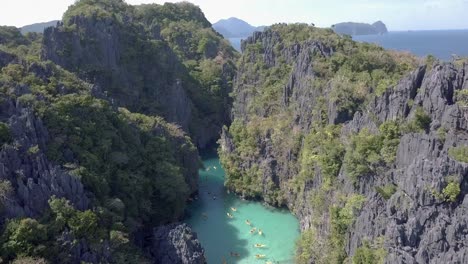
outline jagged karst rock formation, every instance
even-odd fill
[[[64,23],[46,30],[45,34],[30,34],[22,36],[19,30],[11,27],[0,27],[0,229],[0,253],[3,261],[11,261],[22,255],[46,260],[53,263],[205,263],[204,252],[194,233],[185,225],[169,224],[181,220],[187,198],[198,191],[198,170],[200,163],[196,146],[205,147],[218,137],[222,124],[229,121],[229,97],[236,53],[212,28],[199,8],[187,3],[160,5],[129,6],[120,0],[83,0],[75,3],[64,16]],[[191,33],[179,37],[180,32]]]
[[[39,218],[49,211],[50,200],[54,197],[67,199],[77,210],[90,210],[97,206],[100,202],[96,200],[96,193],[91,192],[89,184],[85,186],[68,165],[58,163],[50,159],[47,151],[50,151],[52,139],[49,130],[52,124],[44,123],[43,118],[39,117],[35,108],[23,98],[28,98],[31,93],[31,87],[26,85],[14,84],[6,82],[3,87],[7,88],[6,93],[1,95],[0,112],[0,122],[8,126],[11,138],[11,142],[2,146],[0,153],[0,179],[2,183],[8,182],[12,189],[6,194],[2,193],[1,206],[2,210],[0,223],[6,224],[8,219],[23,218]],[[83,261],[91,263],[115,263],[115,247],[110,240],[105,240],[96,245],[86,237],[80,237],[66,229],[57,235],[56,246],[63,252],[70,263],[79,263]],[[181,165],[183,177],[188,188],[188,194],[196,192],[198,188],[198,154],[184,133],[175,127],[170,127],[173,131],[169,130],[165,125],[157,125],[151,129],[153,134],[168,140],[172,148],[178,151],[174,163]],[[2,57],[10,57],[10,63],[2,65],[11,69],[17,65],[29,70],[29,74],[50,82],[51,76],[57,74],[54,70],[35,63],[29,64],[21,59],[15,60],[15,56],[10,54]],[[168,248],[159,248],[155,246],[153,251],[163,250],[174,258],[185,258],[186,253]],[[63,155],[70,161],[76,162],[77,156],[72,150],[66,149]],[[64,95],[76,87],[65,87],[58,85]],[[191,251],[194,255],[198,252],[203,256],[202,248],[196,248]],[[51,256],[54,263],[59,260],[60,256]],[[185,229],[184,235],[188,234],[190,230]],[[186,236],[178,237],[182,241]],[[179,197],[184,203],[185,198]],[[164,230],[170,233],[170,229]]]
[[[160,227],[154,231],[154,238],[150,250],[155,260],[155,263],[166,264],[202,264],[206,263],[204,255],[204,251],[196,236],[186,224],[174,224]]]
[[[71,7],[64,16],[63,22],[57,27],[45,29],[42,56],[43,60],[49,60],[75,73],[82,78],[96,84],[98,90],[112,98],[116,104],[140,113],[161,115],[168,121],[180,125],[185,131],[190,133],[196,144],[202,148],[215,141],[219,136],[222,125],[229,122],[229,101],[228,97],[231,87],[230,83],[235,72],[233,61],[235,57],[234,51],[220,35],[215,32],[198,7],[185,3],[177,4],[130,6],[123,3],[111,4],[103,2],[101,7],[107,14],[100,17],[92,16],[74,11],[80,8],[80,3]]]
[[[467,146],[468,141],[466,97],[468,64],[464,62],[426,64],[416,61],[395,76],[396,82],[384,82],[384,86],[369,82],[362,86],[349,77],[349,66],[355,58],[362,58],[359,65],[369,65],[364,75],[376,76],[382,64],[366,56],[358,45],[347,43],[345,38],[331,35],[326,31],[318,31],[303,25],[275,25],[271,29],[256,33],[243,43],[243,54],[234,86],[233,125],[223,132],[220,151],[222,161],[227,170],[227,186],[244,196],[260,198],[271,204],[286,205],[299,217],[304,238],[299,244],[297,259],[300,263],[327,263],[342,262],[347,257],[358,263],[364,255],[377,263],[467,263],[468,250],[467,239],[468,165],[453,154],[455,149]],[[398,55],[391,65],[402,65]],[[362,76],[362,72],[351,69],[354,76]],[[353,164],[363,165],[357,173]],[[339,95],[337,89],[352,92]],[[383,50],[375,49],[383,56],[387,56]],[[360,89],[369,89],[360,97]],[[384,146],[371,150],[382,142]],[[258,73],[252,69],[265,69]]]

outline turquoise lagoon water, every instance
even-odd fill
[[[186,221],[198,235],[200,241],[205,249],[205,254],[209,264],[226,263],[252,264],[261,263],[294,263],[294,254],[295,242],[300,235],[298,220],[288,211],[267,207],[259,202],[245,201],[232,194],[227,193],[224,187],[224,172],[216,155],[211,155],[202,159],[206,169],[200,171],[200,198],[188,206],[189,217]],[[250,230],[254,227],[263,231],[261,236],[256,231],[253,235]],[[266,245],[266,248],[257,248],[253,246],[258,243]],[[264,259],[255,259],[256,254],[266,255]],[[231,252],[239,253],[239,257],[231,256]],[[227,213],[233,214],[233,218],[228,218]],[[252,226],[246,224],[247,219],[251,222]],[[236,212],[232,211],[231,207],[237,208]]]

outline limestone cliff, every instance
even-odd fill
[[[28,58],[2,50],[0,54],[0,230],[0,255],[5,262],[20,256],[40,257],[52,263],[121,263],[129,259],[141,263],[159,263],[157,254],[169,254],[174,262],[196,259],[203,263],[203,250],[189,228],[172,225],[158,231],[159,237],[170,236],[171,243],[178,245],[186,243],[186,247],[169,247],[158,242],[161,238],[144,233],[181,218],[184,212],[184,205],[189,196],[198,191],[198,175],[199,159],[197,150],[186,133],[176,125],[168,123],[161,117],[136,114],[112,104],[112,99],[100,92],[96,86],[82,80],[53,63]],[[144,249],[152,247],[151,253]]]
[[[264,32],[255,34],[243,43],[243,52],[234,88],[233,124],[224,130],[221,142],[220,155],[228,175],[226,185],[241,195],[262,199],[271,204],[286,205],[299,217],[303,234],[297,254],[298,263],[335,263],[353,259],[356,264],[366,258],[381,263],[466,263],[468,250],[467,238],[468,165],[463,157],[468,141],[466,97],[468,64],[462,62],[450,63],[424,63],[402,55],[396,56],[376,47],[358,44],[328,32],[301,25],[276,25]],[[366,52],[388,56],[393,68],[407,65],[389,80],[385,79],[395,73]],[[386,75],[379,75],[379,71],[386,71]]]
[[[195,143],[202,148],[216,140],[224,123],[229,122],[228,117],[230,84],[234,71],[235,52],[219,34],[215,33],[199,8],[187,3],[176,4],[131,6],[121,1],[105,2],[97,4],[92,1],[81,1],[70,8],[65,14],[63,23],[54,28],[48,28],[44,33],[42,56],[43,60],[50,60],[96,85],[99,92],[113,99],[116,105],[123,106],[135,112],[160,115],[170,122],[176,123],[192,135]],[[89,9],[97,9],[90,14],[85,12]],[[100,12],[107,14],[99,16]]]

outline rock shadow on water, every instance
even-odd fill
[[[231,219],[227,216],[228,211],[235,216],[235,212],[231,212],[229,208],[233,206],[232,199],[228,198],[223,185],[223,172],[214,154],[212,159],[204,157],[206,168],[211,168],[211,171],[204,169],[200,171],[200,184],[198,200],[196,200],[190,205],[189,212],[190,217],[187,222],[197,234],[200,241],[205,249],[205,253],[208,263],[237,263],[248,256],[248,241],[239,237],[240,231],[230,222],[235,220]],[[230,254],[234,255],[238,254],[239,258]]]

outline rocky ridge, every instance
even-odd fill
[[[250,87],[258,86],[262,80],[251,75],[248,64],[260,60],[268,69],[281,64],[288,65],[291,70],[281,81],[282,92],[279,98],[279,109],[292,112],[292,118],[276,133],[274,129],[256,135],[254,143],[256,151],[253,155],[238,156],[240,146],[230,130],[224,130],[220,152],[222,156],[234,155],[240,158],[239,171],[229,171],[229,159],[224,159],[224,165],[228,167],[228,179],[258,168],[258,180],[265,184],[258,192],[258,196],[273,204],[283,201],[299,218],[303,232],[312,230],[314,241],[312,247],[300,249],[312,263],[321,263],[317,255],[335,228],[333,214],[337,204],[349,202],[354,197],[364,197],[363,204],[353,209],[353,220],[346,230],[344,248],[347,256],[352,257],[369,241],[385,250],[384,263],[466,263],[468,250],[466,225],[468,164],[456,160],[449,153],[450,149],[467,145],[467,109],[461,97],[456,95],[468,88],[468,65],[464,63],[438,63],[418,67],[381,95],[373,97],[365,106],[351,114],[339,110],[340,104],[326,99],[321,111],[316,111],[316,106],[324,103],[324,97],[330,89],[311,89],[319,73],[314,62],[324,57],[333,58],[335,50],[320,40],[297,41],[287,45],[281,34],[274,30],[258,32],[243,43],[244,54],[234,88],[235,99],[232,113],[234,121],[246,125],[251,121],[258,122],[259,117],[272,118],[267,108],[256,108],[253,112],[251,106],[262,94],[262,90],[253,91]],[[403,132],[397,146],[395,160],[389,165],[352,180],[344,164],[340,165],[331,190],[325,191],[330,209],[325,211],[312,202],[323,190],[327,179],[321,168],[316,165],[311,178],[305,179],[299,187],[292,187],[294,182],[302,178],[301,161],[305,154],[301,149],[305,144],[299,135],[297,141],[285,146],[284,142],[300,134],[309,134],[315,124],[324,120],[327,125],[341,124],[338,136],[345,146],[349,144],[351,136],[362,131],[378,134],[380,125],[389,122],[410,122],[421,108],[431,119],[426,131]],[[453,201],[444,200],[440,195],[450,182],[458,183],[460,190]],[[382,186],[396,186],[387,198],[382,196]],[[279,199],[270,198],[279,193]],[[382,241],[380,247],[374,241]],[[343,202],[340,197],[348,197]],[[272,195],[272,189],[278,192]]]
[[[151,167],[158,169],[158,175],[169,169],[172,176],[182,177],[181,187],[184,193],[174,199],[184,203],[188,196],[198,191],[198,178],[199,156],[189,136],[177,125],[168,123],[160,117],[135,114],[123,108],[116,102],[120,95],[110,96],[99,81],[85,76],[81,79],[53,63],[24,57],[10,46],[2,46],[4,39],[2,39],[0,54],[0,224],[2,231],[0,253],[5,261],[14,260],[18,250],[31,257],[41,257],[53,262],[82,263],[113,263],[126,254],[140,260],[155,263],[170,259],[171,263],[204,263],[203,249],[188,226],[174,225],[154,227],[147,220],[135,218],[131,219],[127,213],[118,212],[120,206],[125,206],[121,200],[115,197],[103,202],[101,197],[104,193],[94,192],[93,185],[79,172],[86,161],[80,158],[80,150],[69,146],[59,151],[58,160],[51,153],[55,143],[72,142],[93,135],[85,134],[93,130],[96,123],[90,127],[75,127],[73,132],[64,130],[66,124],[62,122],[58,128],[52,121],[49,110],[60,105],[65,107],[51,111],[58,117],[65,111],[74,109],[66,115],[67,122],[86,112],[87,106],[78,101],[85,99],[94,102],[94,112],[107,111],[107,116],[100,120],[103,124],[110,121],[114,128],[125,126],[137,140],[120,143],[119,145],[137,147],[145,143],[144,150],[147,156],[151,156],[161,161]],[[177,106],[168,105],[165,113],[180,125],[191,117],[188,108],[191,104],[186,89],[175,78],[170,90],[175,93],[164,102]],[[75,217],[85,217],[83,221],[90,220],[89,229],[79,231],[73,223]],[[30,232],[24,236],[13,237],[22,225],[30,225]],[[114,153],[113,161],[128,162],[127,153]],[[144,236],[141,231],[153,228],[156,235],[146,238],[144,243],[139,242]],[[168,208],[169,216],[175,211],[174,219],[180,219],[184,209]],[[109,222],[120,218],[117,231],[109,229]],[[167,45],[160,52],[178,60]],[[97,143],[88,141],[79,146],[85,148]],[[74,215],[63,217],[56,210],[69,210],[64,215]],[[202,145],[212,140],[212,136],[206,135]],[[59,207],[52,209],[51,201],[59,202]],[[44,46],[55,42],[45,37]],[[141,179],[150,175],[148,170],[145,175],[134,175]],[[21,41],[19,30],[8,28],[9,32],[14,30]],[[161,150],[152,148],[151,144],[159,144]],[[81,55],[86,57],[86,49],[80,49]],[[160,81],[168,76],[159,76],[156,81]],[[74,99],[79,105],[70,104]],[[93,155],[100,155],[96,148]],[[150,246],[146,254],[140,254]],[[68,202],[60,205],[61,200]],[[162,59],[152,63],[158,64]],[[48,234],[39,233],[46,230]],[[147,192],[155,191],[147,188]]]
[[[169,122],[178,124],[185,132],[190,133],[197,146],[203,148],[212,143],[218,138],[222,125],[229,122],[228,118],[230,83],[235,71],[233,61],[235,54],[232,48],[222,40],[221,36],[215,33],[199,8],[189,4],[175,4],[130,6],[121,1],[110,4],[96,5],[97,12],[109,12],[109,16],[90,15],[80,11],[81,2],[72,7],[65,13],[63,23],[45,30],[41,57],[45,60],[50,60],[94,84],[99,92],[111,98],[116,105],[123,106],[135,112],[162,116]],[[201,63],[211,63],[210,74],[220,71],[218,76],[208,84],[203,84],[197,75],[208,75],[201,69]],[[184,23],[202,32],[183,31]],[[192,43],[197,38],[202,38],[199,43]],[[187,13],[193,13],[193,17],[185,17]],[[168,34],[173,30],[182,32]],[[218,86],[215,91],[210,91],[214,86]]]
[[[156,263],[167,264],[202,264],[206,263],[204,255],[204,250],[197,238],[197,235],[191,231],[190,227],[185,224],[171,224],[173,225],[164,226],[157,228],[154,232],[154,239],[150,250]]]

